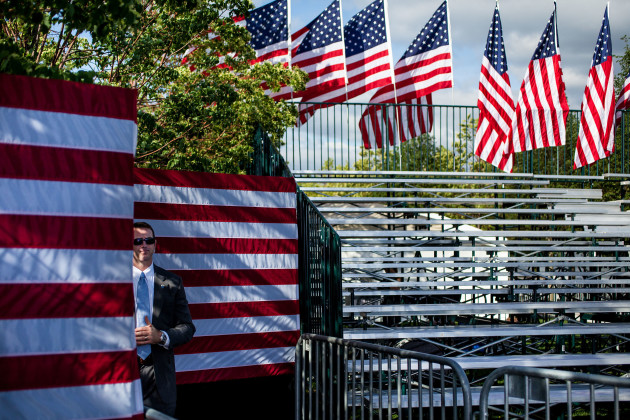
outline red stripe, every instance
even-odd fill
[[[419,60],[406,63],[405,60],[401,60],[396,64],[395,69],[395,74],[397,77],[404,76],[404,78],[410,77],[404,74],[411,72],[415,69],[421,68],[425,68],[438,61],[449,60],[452,58],[450,52],[445,52],[426,59]],[[416,58],[421,57],[418,55],[413,57]]]
[[[112,384],[130,382],[139,378],[136,351],[115,352],[83,353],[4,357],[0,357],[0,369],[2,376],[0,383],[0,391],[11,391],[35,389]]]
[[[300,336],[300,330],[294,331],[285,331],[261,333],[221,335],[194,337],[191,341],[175,349],[175,354],[192,354],[259,349],[266,348],[289,347],[295,347]]]
[[[325,63],[325,61],[334,58],[343,56],[343,49],[339,48],[341,49],[332,50],[323,54],[314,55],[308,54],[304,54],[305,58],[301,59],[294,59],[292,65],[295,67],[306,67],[311,65]],[[336,63],[335,66],[341,66],[340,70],[343,70],[346,66],[342,63]],[[312,81],[313,78],[310,72],[309,75]],[[331,67],[330,63],[327,67]]]
[[[297,269],[264,269],[260,270],[248,269],[235,269],[233,270],[170,270],[174,273],[182,277],[185,287],[227,286],[269,285],[280,285],[297,284]]]
[[[275,57],[281,57],[286,56],[288,60],[288,48],[280,48],[282,49],[275,50],[268,53],[266,53],[258,57],[254,60],[250,60],[250,64],[254,64],[260,62],[268,60]]]
[[[159,252],[173,254],[185,253],[206,254],[297,254],[298,250],[298,239],[262,239],[240,238],[185,238],[161,237],[159,240]]]
[[[390,68],[389,64],[382,64],[382,65],[374,67],[367,69],[363,72],[348,79],[348,85],[351,85],[361,81],[362,80],[366,79],[370,76],[376,74],[388,71]],[[382,77],[387,80],[387,83],[383,82],[379,86],[387,84],[391,84],[391,74],[387,74]]]
[[[239,190],[252,191],[283,192],[296,193],[296,183],[292,178],[261,176],[238,175],[224,174],[214,174],[186,171],[147,169],[134,168],[134,172],[135,184],[157,185],[166,186],[197,188]]]
[[[0,107],[21,108],[41,111],[54,112],[130,120],[135,122],[137,117],[136,105],[137,101],[137,90],[51,79],[44,79],[4,74],[0,74]]]
[[[133,316],[134,310],[134,301],[132,283],[58,283],[44,284],[40,283],[28,284],[22,283],[0,284],[0,319],[66,318],[119,317]]]
[[[131,153],[85,150],[0,143],[0,177],[39,180],[112,184],[125,185],[133,185],[133,163],[134,159]]]
[[[297,223],[297,217],[295,208],[278,208],[258,207],[254,209],[250,207],[203,205],[181,204],[161,203],[135,202],[134,207],[134,218],[139,219],[163,220],[198,221],[221,222],[264,223]]]
[[[207,319],[232,318],[262,316],[293,315],[299,314],[299,301],[295,300],[285,300],[283,301],[265,301],[243,302],[212,303],[194,304],[189,304],[190,311],[193,319]]]
[[[132,250],[133,219],[98,218],[94,217],[66,217],[56,216],[0,214],[0,248],[37,248],[70,249],[121,250]]]
[[[389,51],[386,46],[385,49],[377,52],[371,55],[350,63],[347,63],[347,72],[364,66],[367,64],[384,57],[389,57]],[[387,68],[388,70],[390,67],[389,63],[383,65],[388,67]],[[384,66],[382,65],[375,68]]]
[[[288,374],[294,374],[295,368],[295,363],[280,363],[278,364],[254,365],[253,366],[233,367],[218,369],[201,370],[197,371],[177,372],[176,377],[177,384],[187,384],[224,381],[229,380],[233,380],[254,378],[268,376],[278,376]]]

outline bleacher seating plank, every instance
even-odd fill
[[[613,301],[566,301],[544,302],[511,302],[489,303],[453,303],[431,304],[369,305],[344,305],[343,310],[344,316],[355,314],[365,314],[365,316],[428,316],[453,315],[496,314],[530,314],[536,312],[541,314],[546,313],[562,313],[566,312],[593,313],[630,312],[630,300],[615,300]]]
[[[531,324],[458,325],[444,326],[423,326],[388,328],[346,328],[343,333],[345,339],[362,340],[397,339],[415,339],[426,338],[430,339],[445,338],[490,337],[535,336],[611,334],[628,334],[630,330],[630,323],[594,323],[582,325],[573,323],[566,323],[562,325],[555,323],[549,325]]]

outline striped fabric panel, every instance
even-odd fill
[[[133,160],[136,138],[136,91],[54,80],[35,79],[21,76],[0,75],[0,187],[4,193],[0,205],[0,284],[0,363],[3,379],[0,383],[0,405],[5,418],[144,418],[133,334],[133,293],[131,279],[131,246],[133,211]]]
[[[197,331],[192,341],[175,349],[178,384],[209,382],[285,374],[293,371],[294,347],[299,337],[298,259],[295,182],[288,178],[210,174],[176,171],[141,170],[135,171],[135,219],[149,222],[154,228],[158,237],[155,263],[183,277],[190,309]]]

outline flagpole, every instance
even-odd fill
[[[288,65],[290,70],[292,70],[292,42],[291,19],[291,0],[287,0],[287,16],[288,46],[287,44],[288,50]],[[291,86],[291,103],[294,99],[294,90]]]
[[[554,0],[554,33],[556,45],[557,54],[560,54],[560,49],[559,40],[558,29],[557,8],[557,4],[556,0]],[[557,168],[556,169],[556,173],[560,173],[559,170],[560,157],[559,152],[559,148],[556,148],[556,164]],[[559,60],[559,65],[561,65]]]
[[[392,51],[390,30],[389,25],[388,0],[384,0],[384,10],[385,18],[386,34],[390,56],[390,64],[391,74],[394,90],[394,98],[395,106],[394,112],[396,125],[398,129],[394,132],[394,136],[398,135],[400,128],[400,122],[398,118],[398,113],[396,108],[397,102],[397,98],[395,76],[393,57]],[[402,151],[400,146],[399,149],[399,168],[402,169]],[[402,141],[399,141],[399,144],[402,145]],[[395,138],[394,141],[395,144]]]
[[[348,102],[348,93],[347,88],[348,84],[347,69],[347,65],[345,49],[345,44],[344,29],[342,9],[342,0],[339,0],[339,10],[341,30],[341,35],[343,48],[342,49],[343,53],[344,71],[345,84],[344,89],[346,98],[344,102]]]
[[[452,35],[451,27],[450,12],[449,4],[448,0],[446,0],[447,10],[448,33],[449,39],[448,38],[451,55],[451,74],[453,75],[451,83],[452,85],[451,87],[452,105],[455,106],[454,97],[454,67],[453,62],[454,62],[453,58]]]

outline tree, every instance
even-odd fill
[[[142,167],[181,169],[234,173],[240,172],[249,158],[254,130],[259,124],[277,144],[286,128],[295,123],[296,111],[293,105],[282,102],[276,103],[264,94],[260,86],[263,81],[277,89],[281,84],[292,85],[297,90],[302,89],[307,78],[304,72],[266,63],[249,65],[254,56],[247,30],[234,24],[232,17],[247,14],[252,5],[249,0],[123,0],[99,2],[88,0],[10,0],[0,4],[1,36],[0,71],[17,74],[56,78],[134,88],[138,90],[138,144],[136,164]],[[186,57],[198,70],[194,71],[180,63],[189,46],[197,46],[199,53]],[[220,56],[225,57],[227,66],[217,66]],[[209,30],[220,36],[209,40]]]

